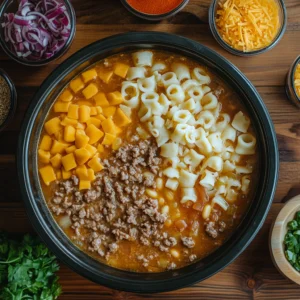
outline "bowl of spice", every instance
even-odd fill
[[[176,14],[185,7],[189,0],[121,0],[122,4],[132,13],[137,16],[144,19],[152,21],[157,21],[168,18]]]
[[[13,83],[7,74],[1,69],[0,70],[0,132],[7,126],[12,119],[15,112],[17,99],[17,95],[15,87]]]
[[[76,19],[75,12],[72,5],[69,0],[5,0],[0,7],[0,44],[7,55],[16,61],[25,65],[34,66],[38,66],[47,64],[60,57],[68,50],[74,38],[76,29]]]
[[[285,276],[296,283],[300,285],[300,194],[286,203],[279,213],[274,223],[270,233],[270,250],[273,261],[278,270]]]
[[[213,0],[209,10],[209,24],[213,35],[219,44],[225,49],[234,55],[243,56],[254,56],[265,52],[273,48],[281,39],[286,29],[287,16],[285,4],[283,0],[262,0],[258,1],[254,0]]]
[[[291,66],[286,78],[286,93],[290,101],[292,101],[299,109],[300,107],[300,56],[298,56]]]

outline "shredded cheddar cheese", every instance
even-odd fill
[[[245,52],[250,52],[264,48],[272,43],[278,32],[280,27],[279,10],[279,6],[275,0],[227,0],[219,2],[219,6],[217,11],[216,24],[220,35],[226,43],[235,49]]]
[[[294,84],[296,92],[299,98],[300,98],[300,64],[298,64],[295,71],[294,80]]]

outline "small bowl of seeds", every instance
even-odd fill
[[[4,130],[4,129],[9,123],[12,119],[15,112],[17,100],[17,95],[15,87],[12,81],[9,77],[5,72],[4,70],[0,69],[0,132]]]

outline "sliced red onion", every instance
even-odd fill
[[[70,17],[68,13],[63,1],[51,0],[20,0],[18,11],[14,14],[12,13],[4,14],[4,21],[1,25],[4,29],[5,41],[9,43],[12,51],[19,57],[25,58],[28,60],[41,60],[50,58],[63,48],[70,36],[71,26]]]

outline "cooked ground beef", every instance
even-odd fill
[[[194,242],[193,238],[189,237],[181,237],[181,238],[183,245],[187,247],[188,248],[193,248],[195,245],[195,240]]]
[[[211,237],[215,239],[217,238],[220,232],[223,233],[226,227],[226,223],[223,221],[219,221],[218,223],[213,221],[211,221],[205,224],[205,230],[207,234]]]

